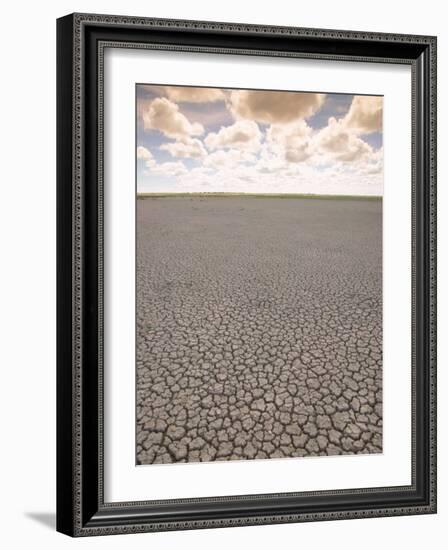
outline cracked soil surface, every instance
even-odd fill
[[[172,197],[137,199],[137,437],[136,464],[271,458],[382,452],[382,202],[365,200],[228,197]]]

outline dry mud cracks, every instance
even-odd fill
[[[138,464],[270,458],[382,452],[382,201],[361,200],[234,197],[172,197],[137,199],[137,460]]]

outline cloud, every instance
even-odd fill
[[[366,174],[383,174],[383,147],[382,147],[376,151],[372,151],[372,152],[366,160],[366,162],[362,170]]]
[[[187,117],[190,122],[197,122],[203,125],[205,129],[214,130],[223,126],[228,126],[234,124],[234,118],[226,107],[225,103],[214,103],[212,107],[209,103],[200,104],[186,103],[181,103],[180,108],[181,112]]]
[[[290,148],[285,150],[285,159],[289,162],[302,162],[308,159],[312,154],[309,148],[309,143],[303,143],[303,144],[294,148]]]
[[[151,169],[146,172],[145,175],[155,174],[159,174],[165,176],[180,176],[184,175],[188,173],[188,171],[184,164],[180,160],[175,162],[166,162],[154,165],[150,167]]]
[[[148,149],[143,146],[138,146],[137,149],[137,159],[145,161],[145,166],[149,168],[154,166],[156,163],[155,159],[154,159],[152,154]]]
[[[347,162],[359,161],[373,152],[371,146],[358,137],[346,127],[345,123],[337,120],[332,116],[328,122],[328,126],[319,131],[314,140],[314,146],[319,153],[328,154],[332,159]]]
[[[301,119],[305,119],[311,116],[320,109],[324,102],[326,94],[272,91],[242,90],[235,90],[230,93],[229,102],[229,107],[236,119],[251,119],[259,122],[271,124],[280,123],[289,123],[294,120]]]
[[[206,127],[212,125],[216,127],[233,124],[234,118],[227,108],[225,101],[228,91],[212,88],[203,88],[172,86],[148,85],[139,84],[138,87],[137,109],[139,118],[141,118],[153,99],[157,97],[163,97],[179,105],[179,112],[185,116],[191,123],[197,122]]]
[[[337,110],[339,104],[330,93],[326,102],[324,94],[233,90],[161,86],[147,91],[137,104],[139,118],[138,135],[140,145],[137,150],[138,189],[142,191],[174,192],[213,191],[289,193],[381,194],[383,182],[383,149],[374,149],[381,139],[369,139],[372,145],[363,139],[364,134],[382,131],[382,98],[358,96],[344,99],[345,112]],[[159,162],[152,156],[161,150],[169,152],[170,162]],[[316,119],[306,120],[322,107],[325,100],[325,105]],[[322,123],[328,119],[327,125],[321,129]]]
[[[189,87],[165,86],[163,89],[167,97],[171,100],[175,102],[205,103],[209,102],[224,101],[225,96],[222,90],[213,88]]]
[[[152,154],[151,153],[148,149],[143,146],[138,146],[137,149],[137,159],[142,160],[149,160],[153,158]]]
[[[162,144],[160,147],[161,150],[165,150],[169,152],[173,157],[186,158],[194,158],[198,159],[206,156],[207,152],[202,142],[199,139],[187,138],[182,141],[171,142]]]
[[[267,131],[267,141],[274,147],[279,146],[278,152],[283,155],[288,162],[302,162],[307,159],[312,155],[312,150],[310,146],[310,141],[312,130],[304,120],[300,119],[296,121],[288,124],[275,124],[270,126]]]
[[[137,146],[137,160],[143,160],[146,168],[145,175],[155,174],[153,173],[169,176],[178,176],[186,174],[188,172],[184,164],[180,161],[173,162],[157,163],[152,154],[145,146]]]
[[[150,129],[158,130],[168,137],[180,140],[181,141],[191,136],[201,135],[204,131],[203,125],[196,123],[191,123],[179,110],[178,105],[165,98],[157,98],[150,102],[146,109],[142,111],[142,116],[145,130]]]
[[[174,185],[170,182],[169,192],[225,192],[270,193],[290,193],[381,194],[382,190],[382,174],[373,165],[338,163],[327,164],[324,170],[316,171],[315,167],[308,162],[300,163],[287,163],[278,158],[273,158],[273,164],[263,165],[263,160],[257,161],[255,155],[244,154],[252,157],[252,162],[243,163],[235,150],[219,150],[209,155],[200,166],[188,169],[180,163],[162,163],[157,169],[146,172],[152,176],[148,181],[143,176],[139,183],[140,192],[167,192],[167,185],[163,176],[175,176]]]
[[[260,158],[257,162],[255,167],[258,172],[265,174],[279,174],[284,171],[287,166],[284,156],[273,154],[271,150],[266,147],[262,150]]]
[[[349,110],[343,120],[343,125],[358,134],[365,134],[382,131],[383,105],[383,98],[375,96],[354,96],[354,97]]]
[[[212,150],[220,148],[236,148],[246,150],[255,151],[259,149],[262,135],[258,126],[255,122],[248,120],[241,120],[232,125],[221,128],[218,133],[212,133],[208,134],[204,141],[208,148]]]
[[[381,174],[365,174],[360,179],[360,172],[352,169],[341,163],[333,166],[322,172],[317,172],[306,163],[302,165],[290,164],[288,168],[273,172],[262,172],[257,169],[257,165],[235,164],[207,171],[202,167],[194,169],[176,179],[176,190],[187,192],[237,192],[256,193],[302,193],[367,194],[381,194],[382,182]],[[153,191],[163,190],[163,183],[155,181],[151,184]]]
[[[203,162],[203,166],[211,168],[234,168],[236,164],[247,162],[256,162],[256,157],[252,153],[238,149],[234,149],[226,150],[220,149],[208,155]]]

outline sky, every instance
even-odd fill
[[[137,193],[152,193],[230,192],[235,193],[302,193],[348,195],[383,195],[383,98],[379,96],[367,96],[326,93],[232,89],[138,84],[136,90],[137,144]]]

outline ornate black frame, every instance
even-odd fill
[[[58,347],[57,354],[57,530],[72,536],[82,536],[183,529],[431,513],[436,513],[436,119],[436,37],[251,25],[83,14],[73,14],[57,20],[57,158]],[[412,66],[412,85],[413,261],[413,396],[413,464],[412,485],[401,487],[191,499],[163,501],[105,503],[103,495],[102,463],[102,237],[102,105],[103,50],[109,46],[196,51],[408,64]]]

